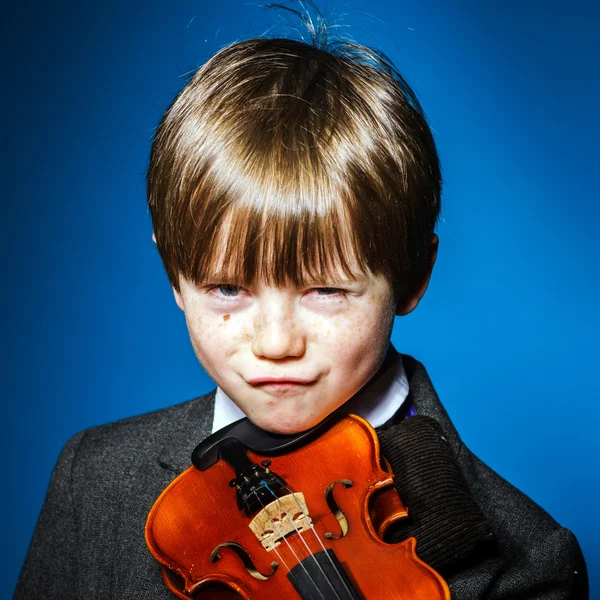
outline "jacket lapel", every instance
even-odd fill
[[[215,390],[207,394],[189,401],[183,418],[174,424],[169,421],[168,425],[169,429],[160,437],[165,441],[158,454],[157,461],[162,467],[177,475],[191,466],[191,454],[195,447],[211,433],[214,412]]]
[[[409,385],[409,393],[407,398],[407,402],[411,403],[417,413],[432,417],[440,424],[453,451],[456,457],[462,446],[462,442],[458,433],[451,421],[436,392],[423,364],[412,357],[408,355],[402,354],[402,358]]]

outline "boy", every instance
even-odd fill
[[[204,437],[245,415],[264,430],[287,434],[305,431],[342,406],[365,417],[384,436],[411,413],[435,419],[469,501],[480,510],[479,530],[491,533],[492,541],[477,540],[467,552],[441,560],[432,548],[431,561],[438,561],[455,599],[563,599],[587,597],[585,565],[574,536],[487,467],[465,448],[439,401],[423,365],[389,346],[394,316],[411,313],[425,293],[437,254],[438,240],[433,230],[440,210],[441,175],[434,142],[415,95],[388,61],[367,48],[345,43],[327,49],[286,39],[253,39],[224,48],[200,69],[166,112],[154,139],[148,177],[148,198],[157,246],[188,328],[197,357],[218,386],[216,392],[170,408],[82,432],[69,441],[59,459],[16,592],[15,598],[171,598],[142,537],[147,514],[161,491],[190,464],[191,451]],[[416,535],[419,553],[430,547],[425,533]]]

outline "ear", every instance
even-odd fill
[[[438,236],[434,234],[429,246],[427,258],[421,269],[410,283],[407,290],[402,296],[399,301],[396,310],[396,315],[400,316],[404,316],[410,313],[416,308],[428,287],[432,272],[437,256],[439,241]]]
[[[185,307],[184,303],[183,298],[180,292],[176,290],[176,288],[172,286],[172,289],[177,306],[183,311],[185,312]]]
[[[181,293],[175,289],[172,285],[172,289],[177,306],[183,311],[185,312],[185,309],[183,299]],[[153,231],[152,236],[152,240],[155,244],[157,243],[155,234]]]

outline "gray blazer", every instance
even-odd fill
[[[144,539],[145,520],[154,502],[171,480],[189,466],[191,453],[195,446],[211,432],[214,403],[214,393],[161,410],[83,431],[74,436],[64,447],[54,470],[47,494],[14,595],[15,600],[127,599],[169,600],[173,597],[163,583],[158,565],[148,552]],[[541,508],[484,464],[465,447],[442,405],[422,364],[408,356],[402,355],[409,383],[409,398],[417,413],[430,416],[440,422],[471,493],[492,526],[497,547],[495,552],[475,560],[448,580],[453,600],[560,600],[588,598],[586,568],[578,543],[570,531],[561,527]]]

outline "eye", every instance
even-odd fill
[[[231,284],[216,284],[208,286],[208,292],[218,297],[227,298],[234,298],[239,297],[243,290],[242,286]]]
[[[232,285],[228,284],[226,285],[222,285],[218,286],[219,291],[225,296],[230,297],[238,296],[241,291],[241,286]]]
[[[335,287],[328,287],[324,286],[322,287],[316,287],[310,290],[309,294],[315,299],[326,300],[341,300],[347,296],[348,292],[346,289],[339,288]]]
[[[345,293],[343,289],[338,288],[328,287],[321,287],[319,288],[315,288],[315,290],[318,296],[324,296],[322,297],[332,296]]]
[[[322,310],[339,309],[346,305],[346,300],[349,292],[345,289],[335,287],[323,286],[321,287],[313,287],[306,291],[304,295],[304,299],[307,307],[311,307],[316,310]]]

